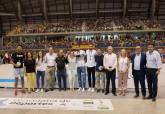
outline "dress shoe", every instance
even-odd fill
[[[140,96],[136,94],[134,97],[134,98],[138,98]]]
[[[101,92],[100,91],[100,89],[97,89],[97,93]]]
[[[155,102],[156,100],[156,98],[152,98],[152,101]]]
[[[146,99],[146,96],[142,96],[142,99]]]
[[[106,95],[108,95],[110,93],[106,91],[105,94]]]
[[[145,99],[152,99],[152,96],[149,96]]]
[[[117,96],[117,94],[115,93],[111,93],[115,96]]]
[[[49,89],[52,91],[54,91],[54,88]]]
[[[66,91],[68,89],[65,88],[62,90]]]
[[[46,89],[45,88],[45,92],[48,92],[50,90]]]

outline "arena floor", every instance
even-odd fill
[[[81,111],[74,111],[76,110],[71,111],[69,110],[65,111],[65,109],[61,110],[45,109],[21,109],[6,109],[0,108],[0,114],[44,114],[55,114],[53,113],[60,114],[104,114],[165,114],[165,110],[164,106],[165,102],[165,88],[164,86],[160,86],[162,87],[159,87],[159,91],[158,98],[156,102],[152,102],[151,100],[142,100],[141,97],[140,97],[136,99],[133,98],[134,94],[133,90],[131,89],[129,89],[127,95],[123,97],[124,96],[119,96],[115,97],[111,94],[110,94],[106,96],[101,93],[83,92],[85,93],[74,91],[73,93],[72,91],[60,92],[57,90],[56,90],[52,92],[45,93],[41,93],[23,94],[19,93],[19,95],[15,97],[14,94],[14,89],[0,89],[0,97],[3,98],[5,97],[10,98],[62,98],[81,99],[111,99],[114,110],[110,111],[85,111],[87,110]]]
[[[134,89],[128,89],[128,94],[127,92],[126,96],[118,96],[116,97],[111,94],[110,94],[106,96],[104,95],[105,94],[93,92],[95,93],[89,92],[78,92],[77,90],[73,91],[71,91],[67,90],[66,92],[62,91],[60,92],[57,90],[52,91],[54,92],[42,93],[22,94],[19,92],[18,96],[14,96],[14,89],[8,88],[0,88],[0,101],[2,97],[3,98],[33,98],[31,99],[37,98],[42,99],[46,98],[46,99],[50,98],[57,99],[59,98],[64,99],[93,99],[91,100],[100,99],[110,99],[113,106],[113,110],[107,111],[102,111],[80,110],[76,110],[56,109],[34,109],[28,108],[30,109],[20,108],[22,109],[14,108],[2,108],[1,105],[1,101],[0,104],[0,114],[47,114],[73,114],[165,114],[165,75],[164,77],[165,71],[165,64],[163,64],[163,67],[159,76],[159,84],[157,101],[155,102],[150,101],[152,100],[142,100],[142,98],[140,97],[136,99],[132,97],[135,95]]]

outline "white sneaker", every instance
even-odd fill
[[[91,89],[91,88],[89,88],[88,90],[90,93]]]
[[[83,88],[82,91],[83,93],[85,90],[85,88]]]
[[[95,91],[93,87],[91,91],[94,92]]]
[[[78,91],[81,91],[81,88],[79,88]]]
[[[39,92],[41,90],[38,89],[34,92]]]
[[[44,89],[41,89],[41,92],[44,92]]]

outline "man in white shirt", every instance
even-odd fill
[[[158,52],[159,51],[154,50],[154,46],[153,44],[149,44],[148,47],[148,51],[146,53],[147,65],[146,63],[147,71],[147,80],[148,84],[149,96],[146,98],[151,99],[152,99],[153,102],[156,101],[158,86],[158,75],[159,75],[162,63],[160,55]]]
[[[55,53],[54,52],[53,48],[51,47],[50,46],[49,51],[45,56],[45,59],[47,67],[47,71],[46,69],[47,73],[46,80],[46,87],[45,92],[48,92],[50,88],[51,91],[55,90],[54,89],[55,81],[55,64],[56,66],[55,61],[56,57],[57,59],[57,54]]]
[[[135,89],[136,96],[135,94],[134,98],[140,97],[139,96],[139,83],[141,86],[141,92],[143,97],[141,98],[144,99],[146,98],[146,90],[145,83],[146,67],[146,54],[142,53],[142,50],[140,46],[136,46],[135,50],[136,52],[131,56],[132,66],[132,73],[134,81]]]
[[[88,49],[86,52],[86,58],[87,62],[86,62],[88,77],[88,81],[89,87],[88,91],[90,91],[94,92],[95,84],[95,68],[96,64],[95,61],[95,57],[96,51],[92,49]]]
[[[113,53],[113,47],[111,46],[109,46],[107,50],[107,52],[104,56],[103,63],[106,73],[106,90],[105,95],[109,94],[109,89],[110,81],[111,79],[112,87],[112,93],[114,96],[118,96],[116,94],[116,86],[115,82],[116,76],[116,70],[117,62],[117,58],[116,54]]]

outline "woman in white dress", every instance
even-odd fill
[[[76,69],[76,55],[75,57],[74,52],[70,52],[69,56],[68,54],[68,59],[69,63],[67,68],[68,70],[66,71],[68,71],[69,85],[71,90],[74,90],[75,81]]]
[[[125,49],[122,49],[118,60],[118,94],[121,95],[125,96],[126,91],[127,87],[128,72],[130,64],[129,59],[127,56],[127,53]]]

